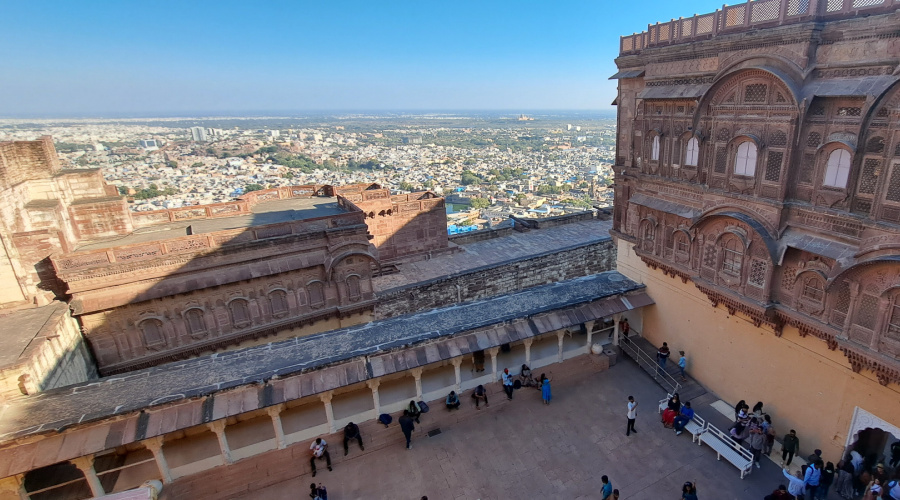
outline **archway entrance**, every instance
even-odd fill
[[[886,421],[863,409],[856,407],[845,447],[844,457],[853,452],[858,453],[864,460],[863,469],[872,469],[878,463],[883,463],[892,468],[896,468],[900,457],[900,448],[893,445],[900,441],[900,428]]]

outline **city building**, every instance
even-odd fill
[[[140,140],[140,147],[148,151],[153,151],[159,149],[159,145],[155,139],[149,139],[145,140]]]
[[[727,6],[715,12],[650,25],[646,32],[622,37],[618,65],[618,128],[613,235],[618,244],[617,270],[645,285],[655,304],[643,312],[643,337],[687,353],[689,373],[726,401],[764,402],[780,433],[796,428],[804,447],[823,449],[825,459],[836,463],[849,449],[881,456],[900,436],[900,180],[900,50],[898,1],[806,1],[770,0]]]
[[[154,479],[166,482],[338,431],[349,421],[375,426],[378,414],[398,412],[412,397],[432,402],[450,390],[466,390],[495,381],[502,366],[548,366],[585,354],[598,342],[615,342],[619,315],[636,311],[652,302],[641,285],[612,270],[615,249],[608,234],[611,223],[586,212],[533,221],[520,236],[509,226],[447,238],[444,200],[427,191],[396,196],[378,185],[305,185],[249,192],[236,200],[202,206],[132,213],[96,170],[60,170],[50,137],[34,142],[1,143],[3,239],[6,254],[0,321],[3,345],[27,345],[20,358],[0,357],[5,418],[0,421],[0,498],[85,498],[128,489]],[[426,265],[438,254],[454,257],[456,264]],[[467,245],[481,245],[478,250],[465,254]],[[260,476],[261,486],[278,478]],[[475,368],[489,358],[490,369]]]
[[[192,140],[196,142],[203,142],[207,141],[207,130],[203,127],[191,127],[190,129]]]

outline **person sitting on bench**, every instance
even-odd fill
[[[695,413],[691,406],[691,402],[686,402],[683,406],[679,415],[675,418],[673,426],[675,431],[676,435],[680,435],[683,431],[687,423],[691,421]]]

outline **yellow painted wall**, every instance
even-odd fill
[[[794,327],[786,327],[780,339],[767,327],[757,328],[748,320],[730,315],[724,307],[713,308],[706,296],[689,281],[685,283],[646,266],[634,252],[630,243],[618,240],[618,271],[634,280],[645,284],[656,305],[643,308],[643,336],[656,345],[667,341],[677,361],[677,350],[686,350],[689,374],[732,406],[742,398],[750,405],[763,400],[766,412],[771,414],[779,438],[792,428],[798,431],[803,457],[820,447],[826,460],[836,462],[843,451],[854,410],[858,406],[895,425],[900,426],[900,386],[892,384],[887,387],[880,385],[872,372],[854,373],[842,352],[829,350],[825,342],[811,336],[802,338]]]

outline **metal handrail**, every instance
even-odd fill
[[[656,379],[660,372],[662,373],[662,379],[661,383],[666,387],[669,393],[678,392],[682,386],[678,381],[664,370],[660,369],[656,361],[632,343],[627,337],[623,337],[620,342],[620,346],[626,352],[640,365],[644,364],[646,368],[652,370]]]

